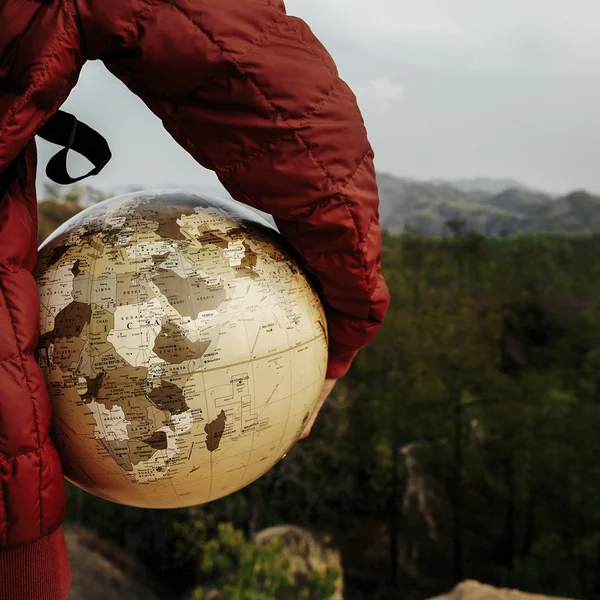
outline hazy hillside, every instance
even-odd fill
[[[440,235],[444,230],[444,223],[449,219],[464,218],[471,227],[482,233],[503,235],[521,232],[600,232],[600,197],[581,191],[577,191],[562,197],[557,198],[522,187],[514,187],[495,193],[477,190],[463,191],[453,184],[414,181],[380,173],[378,177],[381,197],[381,220],[384,228],[396,233],[404,231],[407,225],[429,235]]]
[[[434,179],[429,183],[438,184],[446,184],[451,186],[464,192],[479,191],[491,194],[497,194],[511,188],[525,189],[528,187],[516,180],[512,179],[497,179],[485,177],[478,177],[474,178],[465,178],[448,180],[442,179]]]
[[[476,179],[451,182],[428,182],[401,178],[383,173],[377,173],[381,200],[380,212],[382,227],[393,233],[403,232],[407,226],[433,236],[441,235],[445,230],[445,223],[450,219],[464,219],[474,229],[484,234],[503,235],[525,232],[560,232],[569,233],[600,232],[600,198],[584,191],[576,191],[558,198],[524,187],[511,180]],[[61,223],[81,208],[76,205],[79,200],[85,205],[128,190],[115,190],[111,193],[81,186],[66,188],[49,186],[40,194],[39,213],[39,241],[43,239]],[[223,187],[197,184],[171,185],[159,186],[165,188],[182,188],[196,194],[225,198],[229,196]],[[520,185],[496,192],[471,189],[478,186],[499,189],[512,183]],[[269,215],[256,211],[273,225],[273,218]]]

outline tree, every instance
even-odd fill
[[[289,561],[282,557],[283,544],[276,540],[259,547],[246,540],[244,534],[229,523],[218,523],[216,535],[207,538],[205,526],[201,523],[185,532],[184,536],[190,548],[198,554],[198,570],[204,580],[209,583],[197,587],[193,593],[194,600],[208,600],[209,596],[221,600],[272,600],[286,598],[296,598],[300,600],[326,600],[332,596],[335,591],[335,582],[340,573],[332,569],[323,574],[312,570],[307,582],[298,581],[292,572]],[[216,595],[211,590],[219,590]]]

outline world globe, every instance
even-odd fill
[[[315,409],[324,382],[327,359],[327,325],[320,299],[278,232],[254,212],[236,202],[168,190],[136,192],[107,200],[82,211],[54,232],[41,246],[36,274],[40,304],[40,341],[37,353],[53,405],[52,435],[68,480],[92,494],[117,503],[145,508],[176,508],[209,502],[241,489],[271,469],[296,442]]]

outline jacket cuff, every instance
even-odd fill
[[[5,600],[66,600],[71,582],[71,571],[67,547],[61,527],[54,532],[33,543],[17,547],[0,550],[0,599]]]
[[[350,366],[357,354],[359,350],[355,350],[341,354],[330,355],[327,368],[326,377],[328,379],[338,379],[344,376],[349,371]]]

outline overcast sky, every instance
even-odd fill
[[[357,95],[375,152],[378,170],[419,179],[486,176],[516,178],[531,186],[557,193],[583,187],[600,194],[600,34],[600,2],[594,0],[358,0],[287,0],[288,13],[304,18],[334,57],[341,73]],[[101,188],[116,189],[135,183],[147,187],[167,184],[184,186],[204,181],[217,185],[215,177],[197,165],[164,131],[159,121],[99,63],[89,63],[64,107],[104,134],[109,140],[115,157],[102,174],[89,182]],[[40,141],[41,168],[54,148]]]

